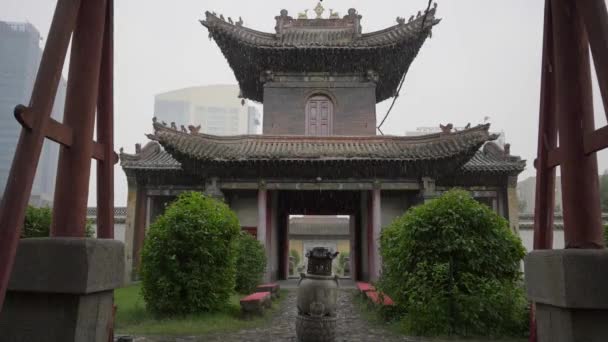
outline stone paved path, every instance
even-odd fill
[[[281,308],[275,312],[270,325],[259,328],[242,330],[238,332],[225,334],[214,334],[201,337],[161,338],[136,338],[134,342],[192,342],[196,341],[223,342],[295,342],[296,291],[288,291],[287,299],[283,300]],[[348,290],[341,290],[338,297],[338,342],[369,342],[384,341],[388,342],[407,341],[418,341],[420,340],[395,335],[388,331],[371,325],[361,317],[353,302],[354,291]]]

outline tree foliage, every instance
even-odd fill
[[[240,231],[238,219],[226,204],[196,192],[183,193],[175,202],[166,208],[165,212],[151,225],[145,240],[142,252],[142,266],[140,271],[142,282],[142,293],[149,311],[158,316],[193,314],[219,310],[226,305],[235,288],[236,266],[236,240]]]
[[[452,190],[437,199],[413,208],[384,230],[381,237],[381,252],[383,263],[383,272],[378,286],[396,301],[405,329],[412,333],[434,335],[517,335],[525,332],[527,303],[521,284],[520,263],[525,253],[521,241],[509,229],[508,222],[490,209],[474,200],[469,193],[461,190]]]
[[[601,175],[599,180],[600,186],[600,194],[601,208],[603,212],[604,212],[608,211],[608,170],[605,170],[603,174]]]
[[[50,237],[50,230],[52,219],[52,209],[47,207],[42,207],[40,208],[29,205],[26,210],[23,228],[21,232],[21,238],[29,238]],[[95,231],[91,220],[87,220],[85,228],[85,237],[94,237]]]
[[[266,265],[266,253],[263,245],[251,235],[245,232],[241,231],[237,241],[236,281],[236,291],[240,293],[249,293],[253,292],[262,279]]]

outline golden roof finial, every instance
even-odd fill
[[[315,8],[314,9],[314,10],[317,15],[316,19],[321,19],[322,17],[323,12],[324,14],[325,9],[322,5],[320,1]]]

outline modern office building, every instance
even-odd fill
[[[249,101],[239,98],[239,86],[235,85],[218,85],[191,87],[172,91],[156,95],[155,99],[154,116],[160,121],[164,121],[168,123],[174,122],[179,129],[183,125],[185,130],[191,125],[195,127],[201,126],[200,133],[219,135],[261,134],[261,115],[258,109],[250,104]]]
[[[21,129],[20,125],[13,116],[13,109],[18,104],[28,104],[35,80],[42,53],[40,45],[41,36],[37,29],[32,25],[28,23],[4,22],[0,21],[0,195],[4,191]],[[45,141],[32,190],[30,203],[37,206],[52,205],[59,147],[55,142]],[[66,82],[62,79],[59,86],[55,103],[53,108],[52,117],[62,121],[66,89]]]

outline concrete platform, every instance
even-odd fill
[[[107,342],[112,316],[113,290],[122,285],[124,268],[124,248],[123,243],[115,240],[74,238],[37,238],[20,240],[4,306],[0,315],[0,342],[26,341],[31,342],[55,341],[70,342]]]
[[[525,259],[525,275],[528,298],[536,303],[537,334],[539,342],[566,342],[573,341],[596,342],[603,342],[608,339],[608,250],[604,249],[598,250],[564,249],[566,250],[544,250],[534,251],[528,254]]]

